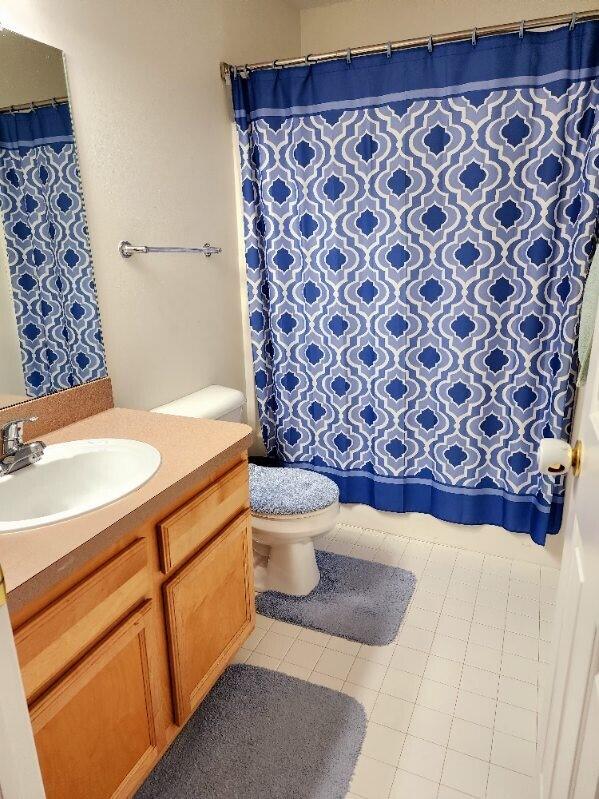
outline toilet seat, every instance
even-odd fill
[[[249,469],[250,498],[252,511],[260,515],[271,516],[295,516],[301,514],[310,513],[325,509],[339,499],[339,489],[331,479],[317,472],[305,468],[262,466],[250,462]]]
[[[307,538],[315,538],[328,532],[334,525],[339,513],[339,502],[337,501],[327,507],[314,512],[294,515],[266,515],[258,514],[252,511],[252,527],[254,538],[259,543],[270,545],[274,542],[278,543],[284,541],[290,542]]]

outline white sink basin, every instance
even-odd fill
[[[161,459],[160,453],[150,444],[128,439],[89,439],[47,446],[40,462],[0,478],[0,533],[16,532],[39,526],[51,524],[80,515],[108,504],[128,494],[147,482],[158,469]]]

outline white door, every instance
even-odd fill
[[[596,799],[599,795],[599,468],[599,325],[595,331],[589,378],[580,398],[577,414],[577,438],[582,441],[582,467],[579,477],[570,476],[569,494],[563,528],[565,538],[552,639],[554,649],[552,674],[545,691],[545,705],[540,728],[546,732],[540,747],[541,799]]]
[[[45,795],[23,685],[21,678],[8,610],[6,604],[6,596],[2,574],[0,569],[0,795],[1,799],[44,799]]]

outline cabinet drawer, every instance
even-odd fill
[[[191,554],[198,549],[225,525],[242,511],[249,507],[248,470],[245,460],[231,470],[163,521],[158,528],[162,570],[166,573],[180,564]]]
[[[153,765],[158,754],[151,652],[154,626],[151,602],[145,602],[129,616],[32,705],[30,715],[47,799],[125,799],[131,797],[137,784]]]
[[[15,634],[15,641],[27,698],[31,698],[78,658],[112,626],[150,592],[150,580],[147,564],[146,542],[139,539],[18,629]]]
[[[231,524],[206,547],[196,555],[164,584],[164,601],[169,637],[169,652],[174,691],[176,722],[182,724],[207,693],[223,671],[231,657],[250,633],[255,623],[255,613],[252,562],[251,527],[249,513],[245,513]]]

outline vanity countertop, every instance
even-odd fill
[[[231,459],[247,450],[252,438],[251,428],[244,424],[187,418],[144,411],[113,408],[43,436],[44,443],[51,444],[80,439],[99,438],[128,438],[146,442],[154,446],[161,454],[161,465],[149,481],[133,492],[104,507],[62,522],[21,532],[0,534],[0,563],[4,572],[10,611],[17,611],[77,569],[138,524],[158,505],[176,498]]]

